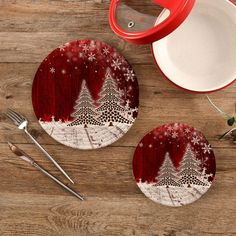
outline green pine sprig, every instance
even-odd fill
[[[236,123],[236,120],[235,115],[232,116],[227,113],[215,105],[209,97],[207,95],[207,98],[210,103],[223,117],[227,119],[227,124],[230,128],[231,127]],[[227,131],[223,134],[221,135],[219,139],[222,139],[229,135],[231,135],[233,131],[236,131],[236,127],[232,128]],[[233,136],[233,141],[235,141],[236,143],[236,136]],[[236,102],[235,104],[235,114],[236,112]]]

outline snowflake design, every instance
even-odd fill
[[[173,130],[173,127],[170,126],[166,129],[170,132]]]
[[[150,143],[149,148],[152,148],[154,146],[151,144]]]
[[[90,48],[89,45],[86,44],[82,46],[84,52],[88,52]]]
[[[133,87],[131,86],[129,86],[128,89],[129,92],[132,91]]]
[[[133,83],[135,75],[133,70],[131,69],[132,70],[128,69],[127,68],[127,73],[124,75],[127,77],[126,81],[128,82],[130,79]]]
[[[70,45],[69,41],[68,43],[66,43],[63,45],[59,46],[60,51],[65,51],[65,48],[69,46]]]
[[[199,138],[195,136],[196,137],[193,137],[191,141],[194,145],[198,144],[199,146],[200,139]]]
[[[126,94],[124,90],[119,88],[119,93],[121,97],[125,96]]]
[[[186,128],[184,132],[187,134],[191,132],[192,131],[188,128]]]
[[[119,59],[115,59],[117,60],[112,60],[112,64],[111,65],[114,69],[116,72],[116,69],[120,69],[121,61],[120,63]]]
[[[64,74],[66,74],[66,70],[64,69],[62,69],[61,73]]]
[[[59,50],[61,51],[65,51],[65,45],[61,45],[60,47],[59,45]]]
[[[177,132],[173,132],[172,134],[172,138],[174,138],[174,139],[178,137],[178,133]]]
[[[92,40],[90,44],[91,49],[92,48],[95,48],[96,46],[95,41]]]
[[[53,67],[50,68],[50,73],[53,74],[55,73],[55,68]]]
[[[164,132],[164,136],[169,136],[169,133],[168,132]]]
[[[209,158],[210,157],[204,157],[206,158],[202,158],[202,162],[201,165],[202,167],[206,165],[207,165]]]
[[[204,143],[204,147],[202,147],[202,149],[204,153],[204,154],[209,153],[210,154],[212,149],[210,144],[208,145]]]
[[[94,54],[91,52],[88,56],[88,60],[91,61],[97,60],[96,59],[95,54]]]
[[[106,46],[103,50],[103,54],[108,55],[110,52],[108,48]]]
[[[179,125],[180,124],[176,123],[174,124],[174,128],[172,129],[177,130],[179,129]]]
[[[143,143],[141,143],[140,142],[139,147],[143,147]]]

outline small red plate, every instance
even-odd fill
[[[84,149],[93,149],[106,146],[114,142],[123,136],[130,128],[134,122],[138,114],[139,92],[136,76],[133,69],[123,56],[118,53],[114,48],[107,44],[99,41],[88,40],[72,41],[61,46],[48,55],[41,64],[35,76],[32,91],[32,98],[34,110],[39,122],[43,128],[48,134],[61,143],[75,148]]]
[[[202,133],[196,130],[196,129],[185,124],[173,123],[174,124],[165,125],[155,129],[146,135],[139,143],[134,154],[133,163],[133,173],[138,186],[147,197],[156,202],[165,205],[176,207],[192,203],[201,197],[210,187],[215,176],[216,167],[214,154],[210,145]]]

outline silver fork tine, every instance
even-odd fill
[[[8,117],[8,118],[14,122],[14,124],[18,126],[19,124],[20,126],[20,122],[15,119],[11,114],[7,113],[4,114]]]
[[[20,120],[18,121],[22,121],[21,122],[25,120],[25,118],[19,114],[10,109],[7,110],[14,116]]]
[[[10,110],[8,110],[7,113],[8,114],[14,119],[19,122],[21,122],[21,119],[17,116]]]

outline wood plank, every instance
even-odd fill
[[[69,41],[84,39],[92,39],[101,40],[108,43],[116,48],[128,59],[131,64],[140,64],[145,62],[145,64],[153,64],[153,61],[149,46],[147,45],[140,46],[129,44],[121,40],[110,30],[107,32],[101,32],[97,33],[80,31],[72,32],[0,32],[0,62],[15,63],[15,62],[22,63],[29,63],[36,62],[40,63],[50,52],[59,46]],[[137,52],[137,48],[139,49]]]
[[[19,235],[112,235],[163,235],[229,235],[235,235],[235,220],[234,209],[226,205],[219,202],[222,200],[216,197],[207,202],[207,196],[196,204],[174,209],[161,206],[140,198],[105,198],[93,197],[88,201],[82,203],[68,197],[58,197],[56,201],[54,196],[49,196],[30,194],[2,194],[0,195],[4,200],[4,218],[1,220],[3,227],[0,228],[0,233],[3,232],[7,235],[13,235],[16,233]],[[229,197],[225,196],[227,201],[232,201]],[[215,213],[220,211],[220,215]],[[10,209],[15,208],[14,212]],[[209,204],[203,204],[204,201]],[[220,203],[222,207],[218,207]]]

